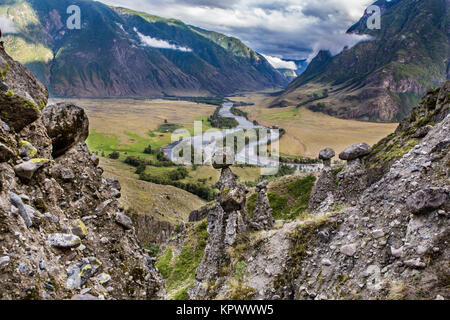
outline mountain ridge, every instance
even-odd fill
[[[243,44],[240,40],[184,24],[180,20],[162,18],[152,15],[123,8],[110,7],[98,2],[87,0],[80,1],[82,30],[69,30],[65,25],[66,9],[71,3],[67,0],[60,1],[50,0],[14,0],[0,5],[0,14],[5,15],[17,25],[18,33],[6,35],[5,44],[8,53],[26,65],[49,89],[53,96],[72,97],[162,97],[166,95],[191,96],[226,95],[241,90],[252,90],[284,86],[288,81],[260,55]],[[163,47],[157,48],[145,41],[155,41]],[[183,52],[180,48],[190,48]]]
[[[366,26],[368,15],[366,14],[347,31],[348,34],[368,35],[373,39],[360,42],[350,49],[346,48],[334,57],[322,51],[314,58],[306,71],[289,85],[284,94],[275,101],[274,105],[283,100],[289,100],[293,103],[300,104],[311,99],[314,92],[328,90],[327,96],[307,104],[310,109],[342,118],[350,118],[368,121],[394,122],[402,120],[419,101],[421,96],[426,93],[428,89],[436,87],[448,78],[448,67],[450,63],[450,46],[448,40],[450,36],[448,0],[432,0],[416,1],[398,0],[392,1],[380,0],[373,3],[381,8],[382,16],[381,30],[369,30]]]

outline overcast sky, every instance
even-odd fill
[[[320,49],[329,49],[336,54],[346,45],[351,46],[360,40],[354,36],[345,35],[345,31],[363,15],[364,11],[375,0],[100,0],[111,5],[122,6],[146,12],[168,18],[176,18],[193,25],[237,37],[253,49],[261,53],[275,57],[297,59],[310,57]]]

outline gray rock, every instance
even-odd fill
[[[0,51],[0,64],[2,69],[7,70],[5,76],[0,78],[1,87],[0,98],[0,118],[10,126],[14,128],[16,132],[20,132],[24,128],[35,121],[40,117],[42,108],[47,104],[48,96],[48,92],[45,86],[28,70],[21,64],[13,60],[2,48]]]
[[[340,152],[339,157],[341,160],[345,160],[349,161],[354,160],[358,158],[360,158],[368,154],[372,151],[371,147],[366,143],[360,143],[351,146],[346,149],[341,153]]]
[[[27,274],[29,270],[29,269],[28,265],[24,263],[20,263],[19,266],[19,272],[23,274]]]
[[[27,227],[30,228],[33,224],[33,223],[23,202],[21,198],[16,194],[12,192],[10,192],[10,200],[11,204],[17,208],[21,217],[22,217]]]
[[[8,267],[10,262],[10,257],[8,256],[2,256],[4,257],[0,257],[0,270],[4,269]]]
[[[256,189],[257,191],[260,190],[267,188],[267,187],[269,183],[269,181],[267,180],[265,180],[256,185]]]
[[[391,255],[397,258],[401,258],[403,255],[403,247],[401,247],[397,249],[395,247],[391,246]]]
[[[381,229],[376,229],[378,230],[373,230],[372,232],[372,236],[376,239],[382,238],[384,235],[384,231]]]
[[[20,164],[15,166],[14,170],[17,176],[27,181],[31,181],[32,178],[36,171],[50,161],[47,159],[33,159]]]
[[[328,148],[321,150],[319,153],[319,159],[324,160],[329,160],[335,156],[335,152],[334,150],[330,148]]]
[[[73,171],[69,168],[62,168],[60,172],[60,176],[62,180],[67,182],[72,180],[75,179],[75,175]]]
[[[111,281],[111,279],[112,279],[110,275],[105,273],[102,273],[97,276],[97,281],[102,285],[104,285]]]
[[[321,264],[325,266],[331,266],[332,264],[332,262],[328,259],[325,258],[321,260]]]
[[[357,246],[358,247],[356,243],[353,244],[345,245],[340,248],[340,251],[341,253],[346,255],[352,257],[354,256],[357,250]]]
[[[19,153],[20,157],[30,159],[35,157],[37,153],[37,149],[30,143],[27,141],[24,140],[20,141],[21,146],[20,151]]]
[[[426,136],[431,130],[433,127],[429,125],[425,126],[417,129],[417,131],[413,134],[413,138],[422,138]]]
[[[131,219],[131,218],[124,214],[119,212],[117,212],[115,216],[115,219],[116,223],[117,223],[126,229],[128,229],[128,230],[133,228],[133,223]]]
[[[56,233],[54,234],[50,234],[48,237],[48,242],[51,247],[54,247],[64,249],[73,248],[77,247],[81,244],[81,240],[78,236],[70,234]]]
[[[253,212],[253,217],[250,226],[256,231],[266,230],[270,230],[273,226],[275,222],[272,213],[273,212],[270,204],[267,192],[267,186],[269,182],[266,180],[257,185],[256,189],[258,193],[254,211]]]
[[[51,105],[44,108],[41,118],[49,136],[52,140],[53,150],[53,156],[57,157],[63,154],[68,150],[79,143],[84,143],[89,134],[89,121],[87,116],[83,109],[73,104],[60,103],[55,105]]]
[[[409,210],[414,214],[425,214],[429,212],[433,211],[439,208],[443,205],[448,202],[448,190],[441,188],[428,188],[419,191],[413,194],[408,198],[406,203]]]
[[[404,260],[404,264],[408,267],[416,269],[424,269],[426,266],[426,264],[422,262],[421,262],[420,258],[414,258],[416,259],[412,259],[405,261]]]

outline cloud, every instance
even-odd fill
[[[274,68],[279,69],[284,69],[297,70],[298,68],[294,61],[287,61],[280,59],[281,58],[265,55],[263,54],[264,57]]]
[[[185,47],[172,44],[167,41],[154,38],[150,37],[151,36],[146,36],[141,33],[135,28],[134,29],[135,33],[136,32],[140,39],[142,45],[145,46],[157,48],[166,49],[176,50],[184,52],[192,52],[192,49]]]
[[[368,41],[372,40],[372,37],[368,35],[346,34],[341,34],[343,35],[338,35],[324,36],[316,43],[312,52],[308,57],[307,60],[309,62],[315,57],[320,50],[328,50],[333,56],[338,54],[345,48],[351,48],[358,43],[364,41]]]
[[[165,17],[179,19],[189,24],[237,37],[253,49],[266,55],[294,59],[303,59],[308,57],[322,46],[335,48],[344,46],[340,44],[345,31],[363,15],[365,9],[375,0],[237,0],[225,1],[203,0],[100,0],[111,5],[119,5]]]
[[[10,33],[16,33],[17,31],[15,24],[10,20],[6,17],[2,16],[0,16],[0,28],[3,34]]]

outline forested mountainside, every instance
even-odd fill
[[[8,53],[27,67],[48,87],[51,95],[58,96],[97,97],[160,97],[166,95],[193,96],[200,95],[225,95],[240,90],[255,90],[282,86],[287,84],[287,79],[271,66],[266,59],[246,46],[238,39],[187,25],[178,20],[162,18],[144,13],[121,8],[110,7],[98,2],[87,0],[77,1],[81,11],[81,29],[69,30],[66,22],[70,15],[65,12],[72,2],[68,0],[1,0],[0,5],[0,14],[6,17],[14,23],[17,32],[6,36],[5,46]]]

